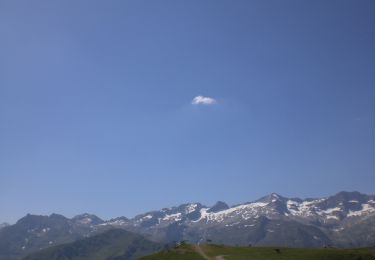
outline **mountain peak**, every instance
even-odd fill
[[[54,219],[66,220],[68,219],[64,216],[60,214],[52,213],[49,217],[49,218]]]
[[[126,216],[122,216],[120,217],[113,218],[107,221],[110,221],[108,222],[112,221],[116,221],[120,220],[125,221],[129,221],[129,218],[125,217]]]
[[[357,191],[341,191],[331,197],[347,198],[358,197],[362,197],[367,195],[361,193]]]
[[[78,215],[72,218],[73,221],[77,221],[81,223],[82,224],[91,224],[95,225],[103,223],[104,221],[98,217],[96,215],[87,213],[83,213],[83,214]]]
[[[209,210],[206,211],[209,212],[218,212],[224,210],[229,209],[229,207],[225,202],[221,201],[217,201]]]
[[[276,193],[272,193],[269,195],[273,198],[277,198],[276,199],[283,197],[282,196]]]
[[[269,203],[279,201],[285,201],[286,199],[286,198],[276,193],[272,193],[270,194],[265,196],[257,200],[256,202],[260,202]]]
[[[28,224],[38,222],[43,220],[44,219],[48,218],[48,216],[39,215],[35,215],[28,213],[28,214],[17,221],[17,223]]]

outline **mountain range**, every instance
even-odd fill
[[[161,244],[148,240],[141,236],[121,229],[112,229],[96,235],[69,243],[50,247],[31,254],[24,258],[24,260],[40,260],[44,259],[49,260],[53,260],[70,259],[68,260],[79,259],[81,260],[86,259],[106,259],[115,260],[130,259],[128,260],[137,259],[143,256],[149,255],[163,248]]]
[[[93,214],[84,214],[76,216],[70,219],[58,214],[53,214],[49,216],[27,215],[19,220],[13,225],[6,225],[0,229],[0,259],[20,259],[31,253],[50,247],[73,242],[99,235],[114,229],[121,229],[131,233],[140,235],[151,242],[164,244],[179,241],[186,240],[192,243],[204,243],[208,241],[219,244],[246,246],[250,245],[261,246],[273,245],[295,247],[367,247],[375,245],[375,196],[363,194],[356,192],[341,192],[332,196],[321,198],[289,198],[273,193],[254,201],[231,206],[221,201],[210,207],[205,206],[199,203],[187,203],[174,207],[143,213],[132,218],[120,217],[109,220],[103,220]],[[118,251],[126,255],[126,250]]]

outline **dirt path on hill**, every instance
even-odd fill
[[[205,253],[199,245],[194,245],[194,247],[193,247],[195,251],[205,259],[208,260],[212,260],[212,258],[211,258],[207,255]]]
[[[211,257],[207,255],[199,245],[194,245],[193,247],[195,252],[196,252],[205,259],[208,260],[225,260],[224,256],[222,255]]]

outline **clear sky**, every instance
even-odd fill
[[[211,206],[217,199],[232,204],[254,200],[273,191],[289,197],[314,197],[330,195],[343,190],[375,194],[375,0],[347,1],[288,1],[208,0],[132,1],[54,0],[36,1],[0,0],[0,221],[14,222],[27,213],[41,214],[60,213],[69,217],[84,212],[94,213],[105,219],[120,216],[130,217],[146,211],[196,201]]]

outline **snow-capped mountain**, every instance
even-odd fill
[[[157,211],[148,212],[121,223],[111,221],[103,222],[102,226],[120,227],[149,236],[155,240],[163,240],[168,241],[185,239],[194,242],[208,238],[213,241],[228,244],[280,244],[281,240],[285,245],[304,246],[322,246],[328,244],[334,244],[340,246],[363,246],[375,244],[375,228],[370,228],[362,234],[364,238],[347,241],[338,238],[354,226],[371,221],[375,222],[375,196],[362,194],[357,192],[341,192],[333,196],[324,198],[310,199],[289,198],[273,193],[258,200],[229,207],[225,202],[219,202],[210,208],[198,203],[183,204],[177,207],[167,208]],[[287,233],[291,234],[293,228],[298,227],[290,240],[279,237]],[[257,237],[252,233],[260,232],[263,234]],[[288,230],[282,229],[290,225],[294,226]]]
[[[28,215],[21,219],[14,225],[3,227],[0,231],[0,259],[17,259],[27,253],[49,246],[68,242],[103,232],[109,229],[119,228],[143,235],[155,241],[166,242],[185,240],[195,243],[209,239],[216,243],[242,245],[270,245],[312,247],[319,247],[329,245],[348,247],[371,246],[375,245],[375,196],[363,194],[356,192],[341,192],[333,196],[313,199],[287,198],[274,193],[254,201],[231,206],[221,201],[210,207],[205,206],[199,203],[189,203],[178,206],[144,213],[131,218],[121,217],[105,221],[94,215],[85,213],[69,219],[57,214],[45,216]]]
[[[154,211],[139,215],[134,218],[119,222],[117,219],[104,222],[100,225],[124,226],[148,230],[161,228],[169,225],[175,223],[183,224],[189,226],[197,226],[219,224],[225,225],[257,219],[261,217],[265,217],[271,220],[280,219],[297,221],[306,224],[318,225],[324,227],[338,227],[344,225],[347,221],[356,222],[375,215],[375,196],[362,194],[355,192],[341,192],[333,196],[324,198],[312,199],[286,198],[280,195],[273,193],[258,200],[251,202],[241,204],[230,207],[223,202],[219,202],[211,207],[206,207],[199,203],[184,204],[177,207],[165,208],[159,211]]]

